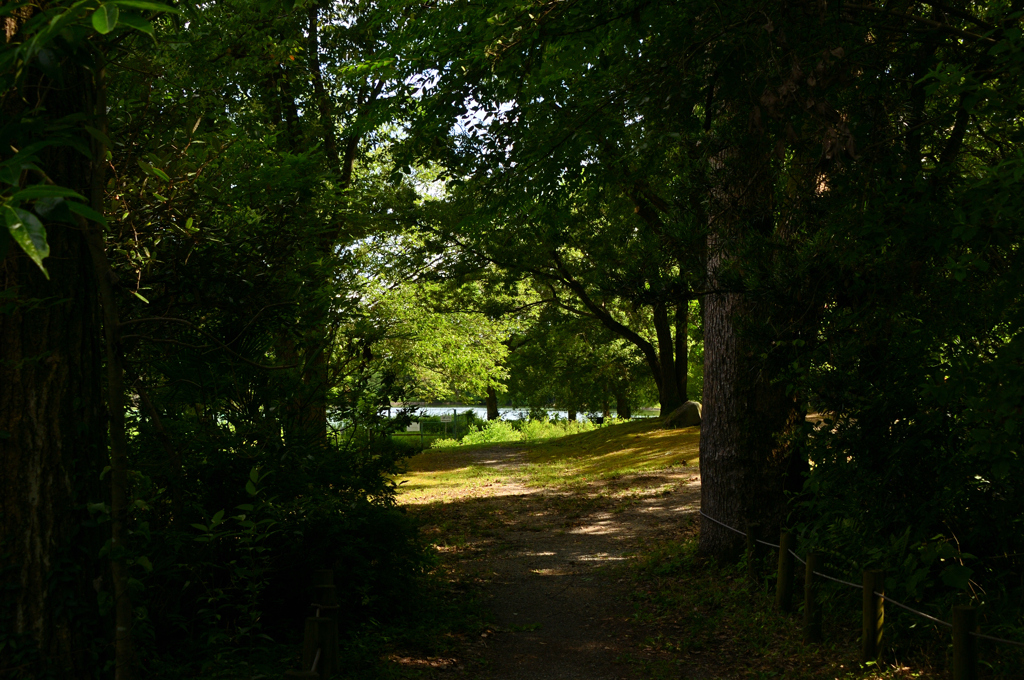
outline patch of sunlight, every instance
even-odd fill
[[[571,569],[559,568],[544,568],[542,569],[531,569],[530,572],[540,576],[563,576],[570,575],[573,573]]]
[[[624,528],[619,523],[608,520],[596,522],[592,524],[574,529],[571,533],[589,535],[610,535],[622,533]]]
[[[620,561],[628,559],[623,556],[613,555],[609,553],[597,553],[589,555],[581,555],[576,558],[577,561]]]

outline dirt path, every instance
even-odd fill
[[[445,503],[422,507],[427,531],[441,538],[441,548],[458,577],[479,582],[489,603],[494,624],[473,647],[475,663],[462,664],[463,676],[485,680],[613,680],[639,677],[636,666],[627,662],[643,655],[644,631],[632,622],[633,608],[614,566],[623,563],[638,546],[677,535],[699,507],[699,480],[693,468],[678,468],[594,482],[567,491],[532,488],[523,484],[524,456],[513,449],[499,447],[472,452],[469,463],[488,475],[464,495],[445,498]]]

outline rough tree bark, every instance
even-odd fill
[[[755,324],[763,311],[739,286],[738,277],[728,271],[735,262],[735,244],[747,233],[772,229],[772,213],[767,160],[760,164],[748,154],[733,153],[724,154],[715,165],[721,182],[713,192],[707,251],[707,294],[703,302],[704,328],[704,384],[700,454],[702,512],[728,525],[742,529],[749,522],[758,522],[766,536],[775,533],[782,520],[785,506],[784,485],[790,453],[783,436],[796,414],[794,398],[786,396],[783,385],[775,384],[759,359],[760,350],[740,325]],[[743,547],[743,537],[702,516],[699,547],[701,553],[726,560],[737,556]]]
[[[61,223],[47,223],[50,256],[44,261],[50,276],[48,281],[35,264],[11,243],[0,266],[0,412],[0,575],[9,588],[0,599],[0,634],[8,644],[0,652],[0,670],[16,669],[25,676],[93,677],[88,654],[96,632],[75,619],[68,601],[96,602],[92,584],[105,580],[96,556],[101,543],[97,534],[83,526],[89,515],[80,510],[86,503],[104,501],[98,475],[106,463],[97,292],[88,246],[83,231]],[[50,83],[44,78],[28,78],[29,86],[4,100],[3,118],[14,121],[45,98],[46,118],[55,119],[89,110],[91,78],[80,63],[62,63],[63,84]],[[52,147],[42,154],[43,165],[54,182],[89,195],[90,162],[70,147]],[[17,40],[16,17],[3,20],[7,41]]]

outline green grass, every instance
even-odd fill
[[[699,458],[699,428],[662,429],[660,421],[647,420],[613,425],[592,431],[524,447],[529,463],[526,469],[529,484],[539,486],[574,486],[597,480],[612,479],[626,475],[679,467],[690,466],[696,471]]]
[[[474,496],[501,484],[516,483],[542,487],[577,487],[593,481],[614,479],[626,475],[689,466],[696,472],[699,453],[699,428],[662,429],[659,421],[645,420],[611,425],[590,431],[541,442],[492,443],[427,450],[409,460],[407,473],[400,477],[400,503],[415,504]],[[527,462],[520,472],[492,469],[488,473],[477,464],[481,451],[520,451]]]

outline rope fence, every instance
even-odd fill
[[[793,561],[798,561],[805,567],[804,642],[821,642],[821,611],[815,577],[863,591],[862,657],[865,662],[874,661],[878,658],[884,618],[883,603],[887,603],[953,631],[953,680],[976,680],[978,673],[977,639],[984,639],[1003,644],[1024,648],[1024,643],[983,634],[977,631],[976,609],[968,606],[954,606],[952,623],[935,617],[886,596],[884,592],[885,571],[864,571],[862,585],[831,576],[818,570],[821,554],[810,552],[805,560],[794,551],[795,535],[784,531],[778,545],[761,539],[757,536],[758,525],[748,525],[746,532],[733,527],[699,510],[701,516],[714,523],[747,539],[748,575],[753,585],[757,583],[755,549],[758,544],[779,550],[776,594],[776,606],[783,611],[792,611]]]

